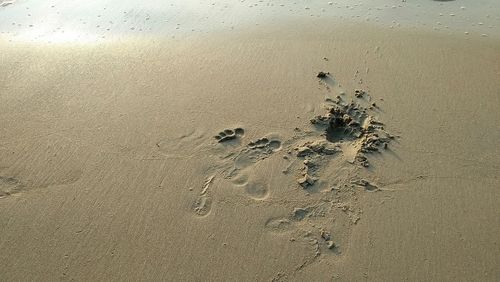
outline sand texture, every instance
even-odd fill
[[[178,38],[133,37],[97,44],[40,44],[2,40],[0,46],[0,281],[482,281],[500,280],[500,123],[500,41],[493,37],[470,37],[413,30],[395,30],[367,24],[334,24],[331,19],[318,18],[311,21],[290,18],[287,22]]]

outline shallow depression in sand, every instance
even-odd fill
[[[267,183],[260,181],[254,181],[256,182],[251,182],[247,183],[244,187],[245,192],[252,198],[257,200],[261,200],[266,199],[269,195],[269,186]]]

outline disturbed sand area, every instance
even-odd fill
[[[495,40],[400,31],[364,26],[332,25],[326,20],[312,23],[301,22],[179,40],[133,40],[97,45],[46,46],[4,42],[0,46],[0,120],[0,262],[2,280],[95,280],[258,281],[401,280],[495,281],[499,279],[500,248],[497,236],[500,231],[498,96],[500,92],[500,43]],[[368,119],[360,113],[337,120],[331,109],[352,102],[372,120],[376,131],[359,134]],[[361,152],[371,133],[391,140],[380,144],[379,152]],[[332,121],[343,130],[329,136],[328,129]],[[353,119],[361,124],[346,133]],[[317,78],[318,71],[330,72],[327,77]],[[318,116],[327,118],[328,124],[318,124]],[[360,152],[366,157],[367,165],[357,157]]]

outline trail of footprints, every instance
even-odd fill
[[[309,132],[298,130],[298,135],[287,141],[284,158],[288,159],[294,156],[294,161],[290,160],[289,166],[282,172],[286,174],[294,170],[298,186],[303,188],[310,197],[297,204],[292,213],[283,217],[271,217],[263,224],[268,231],[276,236],[286,236],[291,241],[299,241],[312,247],[311,254],[294,270],[299,270],[315,262],[321,254],[341,254],[347,247],[352,226],[358,222],[363,211],[357,206],[357,191],[379,191],[377,185],[360,177],[357,172],[362,168],[369,166],[366,155],[387,150],[389,142],[396,137],[385,131],[383,123],[379,122],[373,114],[378,108],[368,93],[359,89],[354,92],[355,100],[347,101],[345,97],[337,96],[336,100],[327,98],[325,103],[326,111],[325,115],[315,116],[310,120],[313,130]],[[257,163],[270,157],[282,149],[283,143],[279,138],[269,135],[242,145],[245,132],[242,127],[231,129],[224,129],[214,137],[223,152],[227,153],[220,168],[220,175],[242,189],[249,198],[259,201],[267,199],[270,194],[270,181],[263,179],[255,179],[255,167]],[[206,181],[203,189],[195,203],[195,212],[200,216],[205,216],[210,213],[212,203],[211,192],[209,187],[213,180],[213,176]],[[335,175],[328,171],[332,164],[338,169]],[[320,178],[324,177],[328,179],[327,183]]]
[[[241,188],[249,198],[256,200],[261,200],[265,199],[269,196],[270,190],[268,182],[260,179],[255,179],[251,172],[252,168],[256,163],[265,159],[281,149],[281,142],[278,138],[270,137],[265,137],[252,141],[245,145],[240,145],[243,136],[245,132],[243,128],[236,128],[232,129],[225,129],[214,136],[217,143],[230,143],[236,146],[230,154],[225,158],[220,168],[220,172],[223,178],[230,180],[233,185]],[[211,187],[215,180],[216,174],[206,179],[200,193],[194,202],[192,208],[195,214],[200,217],[206,217],[211,211],[213,201]]]
[[[256,200],[261,200],[267,198],[269,194],[269,184],[265,180],[254,179],[251,170],[256,163],[265,159],[281,149],[281,142],[279,139],[270,137],[264,137],[253,141],[242,147],[237,149],[234,153],[229,156],[230,160],[223,170],[223,175],[226,179],[230,179],[233,184],[237,186],[242,187],[248,196]],[[242,135],[237,134],[238,129],[233,130],[239,139]],[[243,132],[242,128],[239,132]]]
[[[357,203],[357,191],[375,192],[379,190],[376,184],[361,178],[358,174],[362,168],[369,166],[367,154],[381,153],[388,149],[389,142],[396,137],[385,131],[383,123],[379,122],[375,115],[379,107],[366,91],[359,89],[354,91],[354,100],[348,101],[343,93],[334,99],[327,98],[325,102],[326,114],[315,116],[310,120],[312,131],[303,131],[296,129],[297,135],[286,141],[284,160],[295,157],[282,172],[286,175],[293,170],[296,177],[298,187],[302,187],[308,196],[296,203],[292,213],[283,217],[271,217],[263,225],[274,236],[285,236],[291,241],[298,241],[311,247],[311,254],[291,272],[302,269],[315,262],[321,254],[331,254],[340,255],[348,246],[349,234],[353,225],[359,221],[362,212]],[[219,175],[228,180],[253,200],[260,201],[267,199],[270,194],[269,180],[256,178],[256,165],[282,149],[284,143],[277,137],[269,135],[242,145],[245,131],[242,127],[231,129],[224,129],[215,136],[219,149],[226,154],[219,169]],[[215,175],[207,179],[201,192],[194,205],[196,214],[203,217],[210,213],[212,202],[210,187]],[[337,170],[331,171],[332,164]]]
[[[359,104],[368,94],[363,90],[358,89],[354,92],[358,102],[348,102],[338,95],[336,100],[326,99],[329,103],[326,114],[312,118],[311,123],[318,132],[312,139],[305,142],[304,138],[299,139],[294,145],[290,144],[289,153],[294,152],[297,158],[302,161],[303,165],[300,169],[300,174],[297,178],[297,183],[305,189],[315,185],[322,167],[326,165],[331,156],[340,153],[343,159],[351,163],[358,163],[365,167],[369,166],[365,154],[376,152],[381,148],[387,149],[389,141],[394,137],[384,131],[383,124],[367,112],[373,110],[376,104],[372,103],[369,109]],[[231,160],[230,165],[223,168],[223,177],[232,180],[233,184],[244,187],[248,195],[257,200],[266,198],[269,193],[269,188],[265,181],[254,181],[250,178],[252,165],[267,158],[281,149],[282,143],[278,138],[264,137],[250,143],[228,156]],[[236,140],[240,141],[244,134],[244,129],[239,127],[234,129],[225,129],[216,135],[215,139],[220,143]],[[364,185],[368,190],[375,191],[377,186],[369,185]]]

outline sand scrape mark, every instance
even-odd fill
[[[204,183],[201,191],[195,202],[193,204],[193,210],[195,214],[202,217],[206,216],[210,213],[212,206],[212,198],[211,194],[210,187],[214,180],[215,176],[216,175],[212,175],[212,176],[206,179]]]
[[[5,7],[10,5],[14,3],[16,1],[12,0],[3,0],[5,1],[0,1],[0,7]]]
[[[366,191],[374,192],[380,190],[378,186],[375,184],[367,180],[363,179],[355,179],[357,180],[353,180],[352,183],[357,185],[361,187],[364,187]]]

